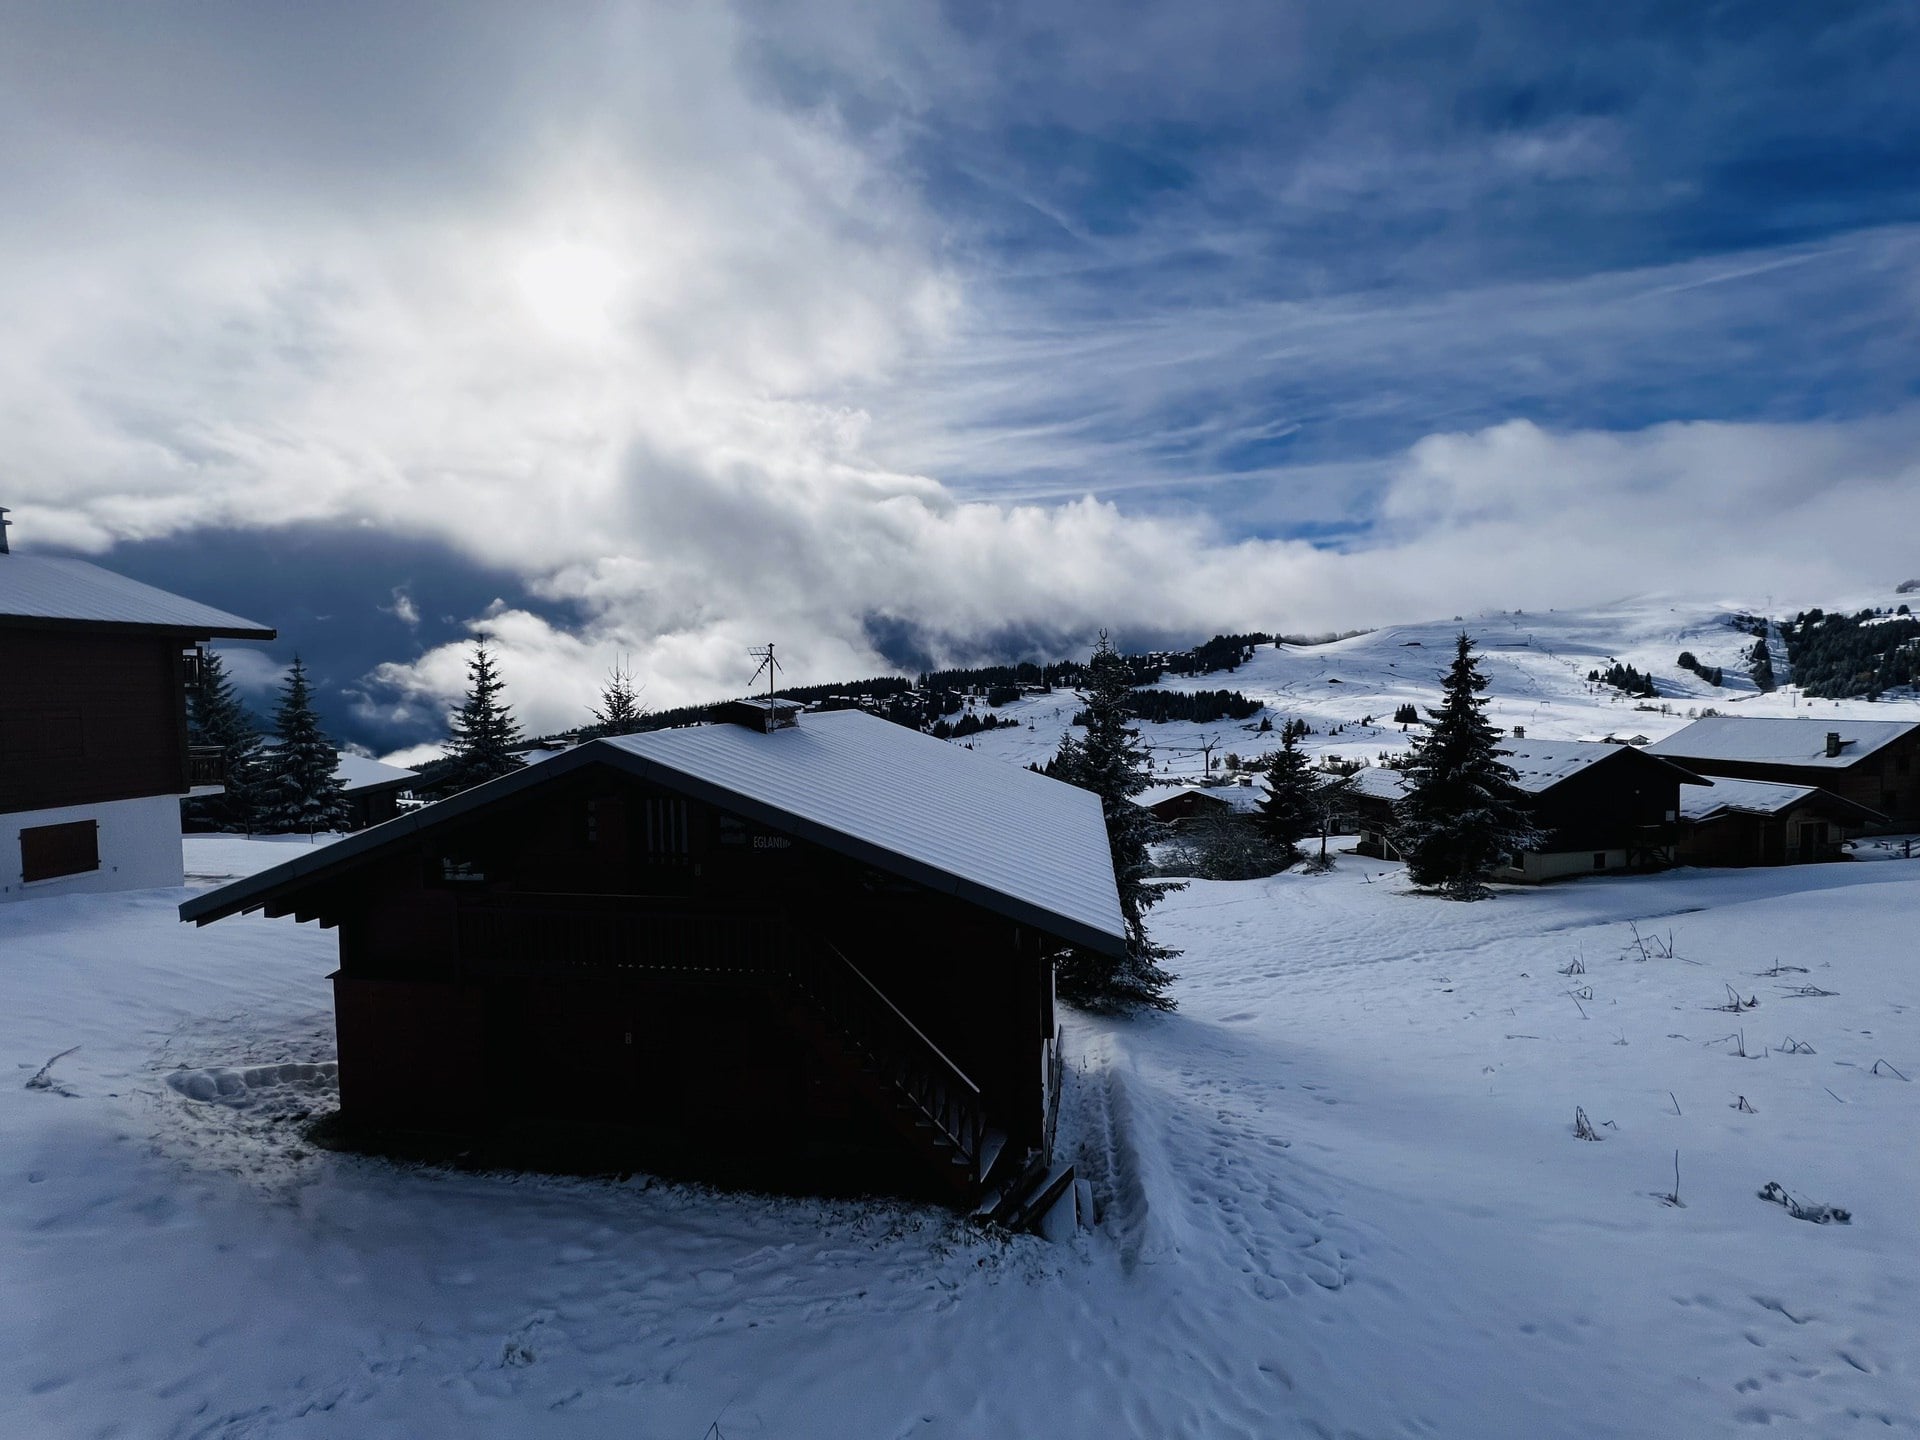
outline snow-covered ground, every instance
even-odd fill
[[[1437,704],[1440,677],[1452,661],[1455,636],[1464,631],[1474,638],[1488,682],[1489,717],[1505,730],[1520,725],[1532,739],[1662,738],[1708,706],[1727,714],[1872,719],[1920,719],[1920,701],[1910,696],[1873,702],[1811,699],[1790,686],[1761,695],[1747,674],[1747,657],[1757,637],[1736,627],[1737,608],[1650,597],[1586,610],[1488,613],[1389,627],[1326,645],[1263,647],[1239,669],[1189,677],[1166,676],[1159,687],[1181,691],[1232,689],[1265,703],[1275,728],[1286,718],[1304,718],[1315,731],[1303,745],[1311,754],[1370,761],[1407,749],[1410,739],[1392,719],[1397,706]],[[1249,758],[1279,746],[1278,731],[1257,732],[1258,717],[1243,722],[1173,723],[1143,726],[1158,771],[1171,778],[1200,776],[1207,740],[1217,767],[1227,751]],[[1070,692],[1024,698],[993,713],[1019,723],[968,737],[975,750],[1024,764],[1047,760],[1079,704]],[[1639,700],[1586,677],[1616,661],[1654,676],[1662,698]],[[1676,663],[1689,650],[1703,667],[1722,666],[1724,686],[1714,687]],[[1859,604],[1891,604],[1897,597],[1890,592]],[[1783,646],[1775,659],[1777,674],[1787,674]]]
[[[1070,1018],[1071,1089],[1062,1129],[1098,1188],[1103,1225],[1067,1244],[981,1233],[942,1212],[907,1205],[777,1200],[674,1185],[455,1175],[312,1151],[298,1117],[329,1105],[331,932],[250,917],[196,931],[173,920],[181,891],[38,900],[0,907],[0,1046],[16,1078],[0,1092],[0,1434],[11,1436],[619,1436],[622,1440],[946,1436],[1712,1436],[1770,1424],[1791,1435],[1920,1434],[1920,1082],[1920,919],[1920,862],[1583,880],[1464,906],[1404,894],[1396,868],[1346,855],[1331,875],[1192,886],[1154,912],[1160,937],[1182,948],[1179,1013],[1130,1021]],[[190,838],[191,875],[242,874],[286,855],[285,844]],[[1854,1212],[1851,1225],[1814,1225],[1756,1197],[1765,1183]],[[47,1057],[73,1045],[43,1090],[24,1086]],[[1603,1139],[1574,1138],[1576,1105]]]

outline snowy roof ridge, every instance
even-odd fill
[[[1733,778],[1718,778],[1710,792],[1704,794],[1682,793],[1681,817],[1698,823],[1728,813],[1748,813],[1760,815],[1777,815],[1810,799],[1818,799],[1826,810],[1854,815],[1870,823],[1884,821],[1886,817],[1870,808],[1815,785]]]
[[[180,918],[202,923],[263,905],[270,895],[352,865],[371,853],[589,765],[604,764],[784,830],[797,837],[1039,928],[1073,943],[1115,954],[1127,943],[1100,804],[1091,793],[858,711],[810,714],[804,724],[768,733],[736,725],[711,724],[600,739],[184,903]]]
[[[1589,768],[1621,754],[1636,754],[1678,774],[1683,785],[1708,785],[1717,784],[1670,761],[1648,756],[1642,748],[1602,742],[1580,741],[1508,740],[1495,747],[1502,761],[1514,771],[1518,788],[1530,794],[1540,794]],[[1382,767],[1369,767],[1355,773],[1347,783],[1354,792],[1371,798],[1393,800],[1407,792],[1407,780],[1402,772]]]
[[[123,626],[163,630],[201,637],[272,639],[277,635],[273,629],[74,558],[52,556],[0,554],[0,622]]]
[[[364,789],[415,784],[421,782],[418,773],[368,757],[340,750],[334,774],[348,793]]]
[[[1649,753],[1681,760],[1745,761],[1838,769],[1847,768],[1905,735],[1920,730],[1920,720],[1851,720],[1817,716],[1795,717],[1719,716],[1698,719],[1684,728],[1646,747]],[[1839,755],[1827,755],[1827,735],[1838,734],[1842,747]]]

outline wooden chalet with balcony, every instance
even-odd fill
[[[920,1192],[958,1203],[1014,1205],[1037,1179],[1057,1197],[1064,1172],[1050,1163],[1061,1072],[1053,986],[1054,955],[1069,945],[1120,954],[1126,941],[1100,806],[1092,794],[854,710],[798,716],[795,707],[741,701],[710,724],[597,740],[190,901],[180,915],[201,925],[250,910],[338,927],[340,966],[334,977],[343,1127],[364,1133],[431,1132],[467,1136],[501,1157],[525,1157],[547,1146],[621,1158],[621,1163],[783,1188]]]
[[[215,793],[222,782],[220,751],[189,746],[185,696],[201,643],[212,638],[272,640],[276,631],[75,559],[10,553],[0,519],[0,780],[0,902],[48,894],[180,885],[182,872],[180,796]]]

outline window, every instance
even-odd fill
[[[644,856],[649,860],[670,862],[684,860],[690,850],[686,800],[678,797],[648,797],[645,802]]]
[[[1606,852],[1594,852],[1593,857],[1593,870],[1600,871],[1607,869],[1607,859]]]
[[[98,849],[98,824],[88,820],[54,825],[26,828],[20,832],[21,876],[23,883],[94,871],[100,868]]]

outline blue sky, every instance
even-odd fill
[[[1653,588],[1739,598],[1806,595],[1920,569],[1914,441],[1920,440],[1920,21],[1911,5],[1292,5],[476,6],[435,18],[372,6],[60,6],[14,20],[0,65],[1,181],[17,201],[0,214],[0,405],[20,547],[71,550],[279,625],[284,639],[241,668],[262,685],[297,648],[314,663],[340,736],[382,751],[436,734],[473,634],[489,634],[530,723],[569,724],[612,663],[628,662],[663,706],[738,689],[748,644],[777,638],[806,679],[1081,643],[1101,623],[1134,634],[1340,627],[1489,606],[1575,604]]]

